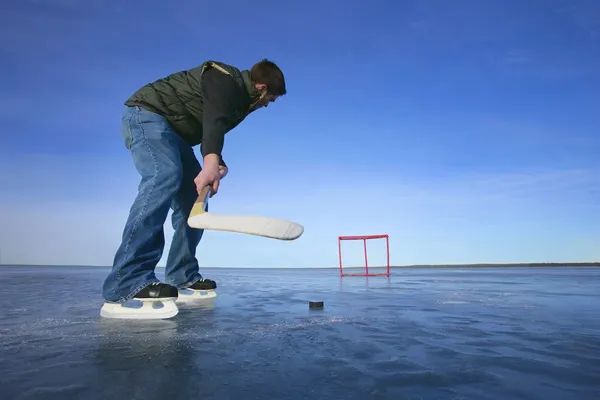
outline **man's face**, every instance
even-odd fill
[[[252,109],[252,111],[256,110],[263,107],[268,107],[269,104],[276,101],[276,100],[279,96],[274,95],[267,93],[267,90],[266,85],[262,84],[257,84],[256,88],[261,91],[261,96],[262,96],[259,101],[257,101]]]
[[[275,102],[275,100],[279,97],[268,93],[261,98],[256,104],[255,108],[257,109],[263,107],[268,107],[268,106],[271,102]]]

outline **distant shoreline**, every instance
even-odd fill
[[[551,262],[544,263],[541,262],[537,263],[483,263],[461,264],[426,264],[398,265],[390,266],[390,269],[407,269],[411,268],[415,269],[438,268],[504,268],[527,267],[536,267],[540,268],[547,267],[600,267],[600,262],[569,262],[565,263]],[[27,264],[0,264],[0,267],[63,267],[86,268],[110,268],[110,266],[102,265],[45,265],[35,264],[31,265]],[[201,268],[239,269],[284,269],[288,270],[295,269],[339,269],[339,266],[317,267],[252,267],[248,266],[242,267],[207,267],[203,266]],[[344,269],[364,269],[364,266],[344,266]],[[386,267],[375,265],[368,267],[374,269],[382,269]],[[158,266],[157,268],[164,268],[164,266]]]
[[[600,262],[574,262],[570,263],[487,263],[465,264],[421,264],[397,266],[390,266],[391,269],[396,268],[470,268],[493,267],[511,268],[512,267],[600,267]]]

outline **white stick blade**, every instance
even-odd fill
[[[222,215],[207,213],[203,213],[198,215],[193,216],[188,219],[188,225],[193,228],[208,230],[217,230],[248,234],[283,240],[295,240],[303,234],[304,230],[303,226],[293,222],[281,219],[258,216],[242,216]]]

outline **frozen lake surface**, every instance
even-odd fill
[[[86,267],[0,267],[2,294],[0,301],[0,396],[4,400],[45,399],[126,399],[232,399],[239,400],[262,399],[396,399],[545,399],[600,399],[600,268],[522,268],[394,269],[391,277],[338,277],[335,270],[202,269],[204,276],[218,280],[218,298],[199,306],[180,305],[180,314],[171,320],[155,321],[104,320],[99,316],[101,283],[109,269]],[[323,310],[309,310],[308,302],[313,300],[326,302]]]

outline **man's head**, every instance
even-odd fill
[[[283,72],[274,62],[264,59],[256,64],[250,69],[250,76],[256,88],[261,94],[260,98],[253,104],[252,111],[262,107],[267,107],[269,103],[274,102],[278,97],[286,94],[287,92]]]

